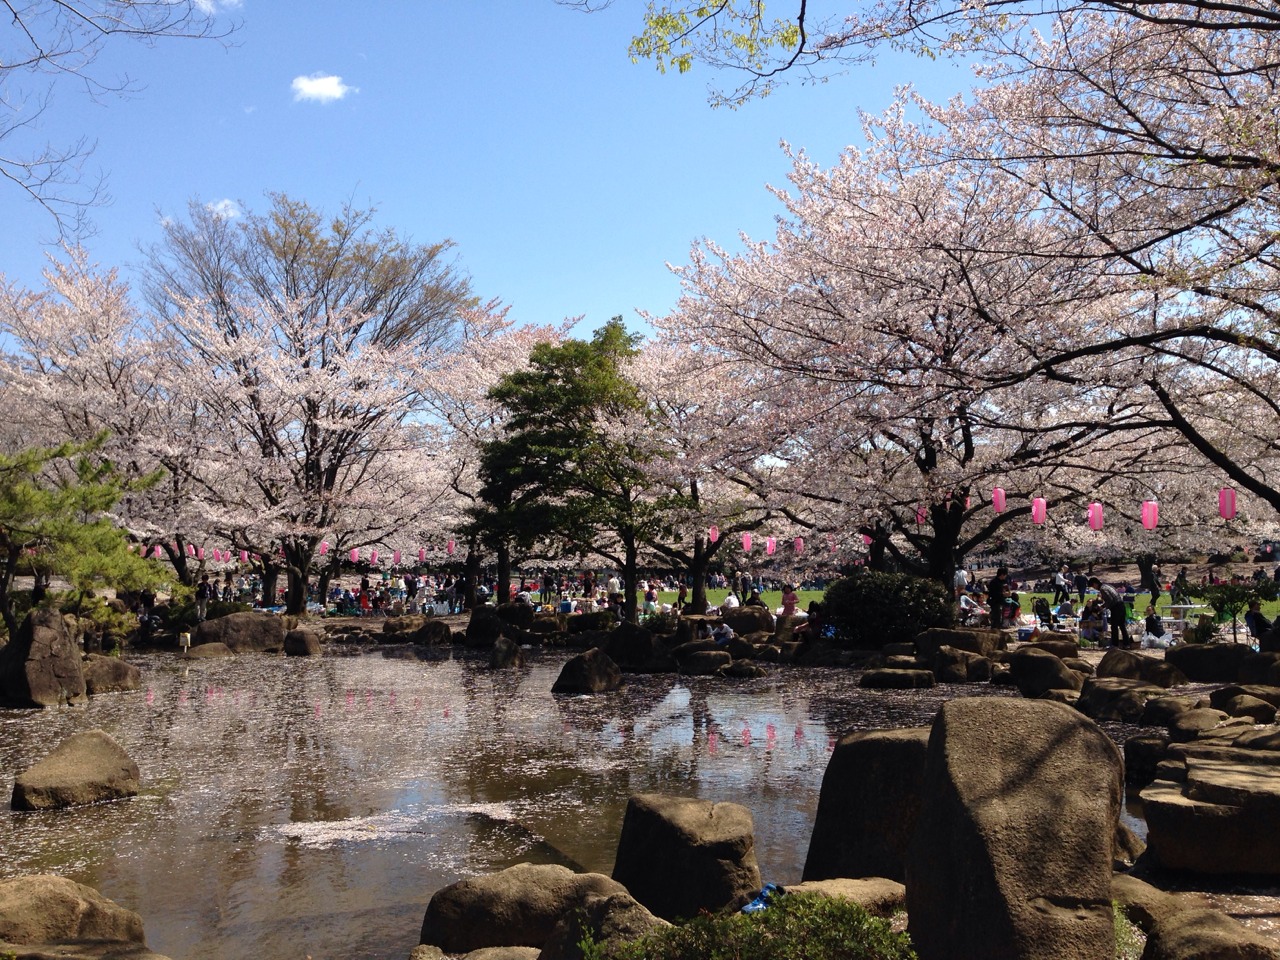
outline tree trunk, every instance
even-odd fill
[[[464,609],[474,609],[476,605],[476,586],[480,568],[480,558],[476,539],[472,537],[468,543],[468,553],[465,561],[462,579],[462,593]]]
[[[262,586],[261,603],[263,607],[274,606],[280,570],[279,566],[262,559]]]
[[[637,620],[638,555],[638,549],[633,535],[628,534],[623,536],[624,554],[624,567],[623,571],[624,587],[623,616],[624,620],[634,624]]]
[[[501,603],[508,602],[511,598],[511,558],[510,545],[505,540],[496,546],[496,561],[497,567],[496,588],[497,596],[494,602]]]
[[[688,574],[692,580],[691,589],[691,600],[688,606],[688,612],[695,614],[705,614],[708,607],[706,576],[713,555],[718,545],[709,544],[700,532],[695,537],[693,554],[687,566]]]

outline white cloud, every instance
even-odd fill
[[[218,216],[224,219],[231,219],[240,216],[242,212],[235,201],[225,198],[224,199],[206,204],[206,208]]]
[[[358,92],[358,89],[344,84],[341,77],[334,75],[324,75],[317,73],[309,76],[300,76],[293,79],[292,86],[295,101],[307,100],[326,103],[342,99],[349,93]]]

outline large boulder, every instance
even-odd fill
[[[998,957],[1010,960],[1094,960],[1112,955],[1114,934],[1110,892],[1113,838],[1123,791],[1122,761],[1116,746],[1096,724],[1062,704],[1006,698],[965,698],[945,703],[935,719],[929,743],[917,829],[908,849],[906,872],[909,930],[920,960],[974,960]]]
[[[881,877],[896,881],[904,880],[906,850],[916,825],[929,738],[929,728],[863,731],[842,737],[835,746],[824,774],[803,877],[804,881],[840,878]]]
[[[479,606],[472,609],[465,633],[466,646],[470,648],[489,648],[501,636],[506,622],[499,615],[495,607]]]
[[[285,620],[274,615],[245,610],[199,623],[192,638],[193,647],[211,643],[222,643],[235,654],[258,652],[279,652],[283,649],[286,630]]]
[[[318,632],[312,629],[299,627],[288,631],[284,636],[283,649],[286,656],[320,656],[322,647],[322,637]]]
[[[1085,715],[1096,721],[1111,721],[1137,723],[1144,714],[1145,706],[1148,701],[1165,697],[1165,688],[1141,680],[1112,677],[1090,677],[1085,679],[1076,706]]]
[[[421,625],[407,636],[408,641],[417,645],[436,646],[447,646],[453,642],[453,633],[449,625],[441,620],[430,618],[425,618]]]
[[[663,656],[663,649],[651,631],[638,625],[624,622],[611,631],[602,649],[624,671],[642,671],[648,668],[657,660]]]
[[[1273,707],[1280,708],[1280,687],[1270,685],[1250,684],[1239,685],[1233,684],[1213,690],[1209,696],[1210,705],[1215,708],[1226,710],[1231,701],[1240,695],[1247,695],[1267,703]]]
[[[702,650],[689,652],[677,659],[678,671],[685,675],[706,676],[719,674],[728,669],[733,663],[732,655],[728,651],[722,650]]]
[[[988,629],[930,628],[917,635],[915,639],[915,652],[931,661],[942,646],[948,646],[990,658],[997,652],[1005,648],[1007,639],[1001,631]]]
[[[775,627],[774,618],[770,611],[764,607],[748,606],[741,606],[721,611],[721,618],[735,633],[744,635],[758,632],[773,633]]]
[[[106,693],[135,691],[141,687],[141,671],[135,666],[126,662],[119,657],[88,654],[84,659],[82,668],[88,695],[93,696]]]
[[[0,879],[0,942],[29,947],[73,944],[79,942],[143,946],[145,942],[142,920],[139,915],[118,905],[91,888],[55,875],[31,875]],[[11,951],[10,955],[38,955],[34,951]],[[66,956],[71,954],[50,951],[55,956]],[[38,956],[47,956],[47,952],[39,951]]]
[[[657,917],[627,893],[618,893],[607,896],[589,896],[580,908],[567,914],[561,919],[544,944],[537,960],[584,960],[582,944],[587,935],[608,955],[611,948],[636,940],[646,935],[670,926],[668,922]]]
[[[525,662],[521,647],[511,640],[503,637],[496,640],[490,651],[489,662],[489,667],[495,669],[506,669],[523,667]]]
[[[192,647],[183,654],[184,659],[215,659],[232,657],[236,654],[224,643],[214,642]]]
[[[55,610],[39,608],[30,612],[20,625],[16,635],[0,651],[0,708],[40,708],[85,702],[87,698],[87,689],[83,673],[81,654],[69,634],[62,616]]]
[[[139,770],[137,765],[111,736],[101,729],[74,733],[46,756],[15,778],[11,804],[14,810],[40,810],[84,805],[135,796],[139,789]]]
[[[1103,657],[1096,669],[1096,676],[1139,680],[1166,688],[1182,685],[1188,682],[1186,676],[1169,661],[1112,647]]]
[[[750,811],[741,805],[657,794],[642,794],[631,797],[624,816],[612,877],[627,888],[631,895],[656,915],[670,921],[696,916],[702,910],[715,911],[740,905],[750,900],[761,885],[754,845],[753,821]]]
[[[1006,662],[1010,665],[1014,683],[1025,698],[1038,698],[1050,690],[1081,690],[1085,677],[1072,670],[1055,654],[1039,648],[1025,646],[1008,655]]]
[[[447,953],[464,953],[488,947],[522,946],[540,947],[546,942],[561,919],[579,909],[592,897],[606,897],[628,893],[620,884],[601,874],[580,874],[558,865],[525,864],[516,865],[498,873],[457,882],[438,891],[430,900],[425,914],[420,939],[420,943],[438,946]]]
[[[1232,683],[1237,682],[1246,659],[1253,653],[1248,644],[1221,643],[1183,644],[1165,650],[1165,659],[1184,674],[1191,683]]]
[[[1166,868],[1210,874],[1247,874],[1280,877],[1280,836],[1272,825],[1280,810],[1280,752],[1195,743],[1171,748],[1171,756],[1180,757],[1185,765],[1180,782],[1158,779],[1141,792],[1148,829],[1148,852],[1155,863]]]
[[[1080,654],[1080,646],[1075,640],[1064,639],[1045,639],[1030,641],[1022,645],[1019,649],[1038,649],[1046,651],[1064,660],[1078,658]]]
[[[498,616],[504,623],[512,626],[521,631],[527,631],[534,621],[536,612],[531,604],[517,601],[498,605],[495,609]]]
[[[599,648],[592,648],[566,662],[552,688],[552,693],[585,694],[605,692],[617,689],[622,684],[622,674],[617,665]]]
[[[992,662],[982,655],[944,645],[937,652],[932,663],[932,671],[939,682],[948,683],[969,683],[990,681]]]
[[[1260,652],[1247,654],[1242,661],[1238,677],[1238,682],[1246,684],[1280,685],[1280,652]]]
[[[1142,960],[1280,960],[1280,942],[1252,930],[1218,910],[1204,908],[1176,911],[1156,921],[1148,932]]]
[[[873,916],[886,918],[905,908],[905,886],[898,882],[880,877],[852,878],[804,881],[798,884],[788,884],[786,888],[787,894],[809,894],[844,899],[857,904]]]

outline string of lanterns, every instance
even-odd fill
[[[1226,520],[1232,520],[1236,515],[1236,491],[1229,487],[1223,487],[1218,491],[1219,515]],[[1142,526],[1148,530],[1156,529],[1159,521],[1159,503],[1155,500],[1146,500],[1142,502],[1140,515]],[[1104,528],[1104,508],[1100,502],[1090,502],[1087,507],[1086,518],[1089,528],[1097,533]],[[1031,502],[1031,520],[1039,526],[1047,521],[1047,502],[1043,497],[1036,497]],[[1004,489],[997,487],[992,490],[992,505],[995,512],[1001,514],[1007,507],[1007,495]]]
[[[202,561],[206,559],[206,549],[188,543],[183,551],[175,544],[170,544],[170,549],[174,552],[184,552],[188,557]],[[211,548],[208,552],[209,558],[216,563],[230,563],[237,558],[236,551]],[[241,549],[238,553],[238,561],[243,564],[250,561],[261,562],[261,555]],[[159,559],[164,556],[165,551],[163,545],[155,544],[150,551],[150,557]],[[367,558],[371,564],[377,564],[380,554],[377,548],[370,548]],[[444,551],[451,557],[455,554],[457,543],[453,540],[448,540]],[[352,548],[349,554],[350,561],[354,563],[359,562],[361,555],[360,548]],[[320,557],[328,554],[330,547],[328,541],[320,542],[318,550]],[[402,561],[402,551],[394,550],[391,557],[393,565],[400,565]],[[428,550],[424,547],[419,549],[417,554],[419,563],[426,562]],[[139,550],[146,554],[146,546],[138,546]],[[283,549],[277,552],[283,557]],[[134,546],[130,545],[129,549],[133,550]]]

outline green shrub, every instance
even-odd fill
[[[856,648],[877,649],[888,643],[909,642],[927,628],[953,626],[954,608],[949,590],[938,582],[899,573],[864,571],[836,581],[827,587],[823,607],[824,619],[832,626],[839,641]]]
[[[655,634],[662,635],[670,635],[676,632],[679,616],[674,612],[663,612],[659,611],[640,617],[640,624]]]
[[[895,933],[887,920],[871,917],[862,907],[847,900],[816,895],[795,894],[780,897],[765,910],[752,914],[703,914],[683,925],[667,928],[624,945],[598,944],[588,935],[581,943],[584,960],[912,960],[916,956],[905,933]]]

